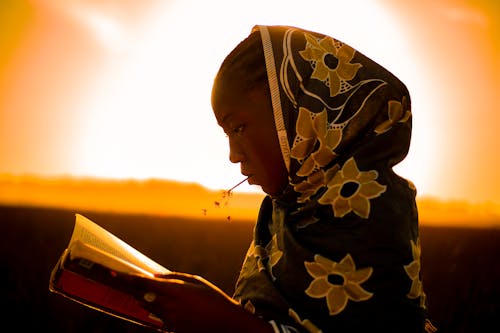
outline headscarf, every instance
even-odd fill
[[[262,202],[252,241],[237,282],[234,296],[246,309],[271,322],[277,331],[322,332],[357,332],[363,329],[373,332],[423,332],[426,301],[421,279],[417,208],[415,203],[416,189],[411,182],[397,175],[391,168],[406,157],[410,145],[412,117],[408,90],[400,80],[381,66],[343,42],[322,34],[289,26],[255,26],[253,32],[261,35],[274,117],[283,157],[289,173],[289,183],[283,194],[274,197],[266,196]]]

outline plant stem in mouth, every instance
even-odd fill
[[[227,191],[228,194],[232,193],[230,192],[232,191],[237,187],[243,183],[248,180],[249,177],[248,177],[244,179],[238,183],[228,190]]]

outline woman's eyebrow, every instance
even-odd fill
[[[222,118],[219,123],[220,126],[223,127],[227,126],[227,124],[231,119],[232,118],[236,117],[235,113],[234,112],[230,112],[226,114],[225,114]]]

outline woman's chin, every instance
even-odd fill
[[[266,187],[264,186],[256,180],[254,176],[249,176],[248,180],[247,178],[247,183],[250,185],[255,186],[259,186],[265,193],[270,194],[266,191]]]
[[[247,181],[248,184],[253,185],[261,185],[259,184],[258,183],[253,175],[249,175],[251,176],[248,176]]]

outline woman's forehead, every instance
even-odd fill
[[[218,121],[222,126],[228,119],[237,117],[256,118],[261,117],[268,113],[272,114],[271,109],[271,103],[269,93],[264,89],[251,89],[245,90],[236,88],[234,87],[220,87],[220,89],[216,89],[212,100],[214,112]]]

